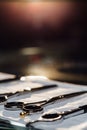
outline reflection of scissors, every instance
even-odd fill
[[[10,121],[3,119],[0,118],[0,129],[3,130],[16,130],[13,125],[12,125]]]
[[[0,103],[7,101],[7,99],[12,97],[15,96],[19,96],[30,92],[34,92],[46,89],[58,87],[58,85],[54,84],[48,84],[50,85],[46,85],[40,86],[38,88],[38,86],[34,88],[26,87],[28,88],[26,88],[22,91],[17,91],[13,93],[12,92],[8,93],[0,94]]]
[[[85,106],[81,106],[75,109],[72,109],[70,110],[57,113],[58,112],[54,113],[50,113],[44,114],[37,120],[30,122],[26,124],[27,127],[32,126],[32,124],[39,122],[41,122],[50,123],[51,126],[51,123],[56,121],[57,121],[57,123],[65,119],[75,116],[82,114],[87,113],[87,105],[83,105]]]
[[[24,104],[23,102],[19,103],[21,102],[7,102],[4,106],[5,109],[7,110],[11,110],[11,111],[15,110],[19,110],[19,108],[23,110],[22,114],[21,112],[20,114],[21,118],[23,115],[23,117],[32,113],[37,112],[42,112],[43,110],[43,108],[44,106],[49,104],[50,103],[54,103],[56,101],[62,100],[70,98],[81,95],[82,94],[83,94],[87,93],[87,91],[82,91],[80,92],[76,92],[63,95],[56,96],[51,98],[47,100],[40,101],[31,103]]]

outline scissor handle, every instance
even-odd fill
[[[21,110],[24,104],[23,102],[8,102],[4,104],[4,109],[7,110],[14,111]]]
[[[7,95],[0,95],[0,103],[7,101],[8,98]]]
[[[27,104],[23,106],[23,111],[29,112],[30,113],[39,112],[43,111],[43,108],[40,106],[32,104]]]
[[[42,115],[38,120],[37,120],[29,122],[26,124],[26,127],[30,127],[35,123],[39,122],[46,123],[50,125],[52,125],[52,123],[59,123],[63,120],[63,116],[61,114],[55,113],[49,113],[47,114]]]
[[[32,104],[30,105],[31,104],[27,104],[25,105],[24,103],[22,110],[24,111],[20,113],[20,117],[23,118],[28,115],[35,113],[38,113],[43,112],[43,108],[40,106]]]
[[[52,122],[57,120],[61,120],[63,117],[61,114],[57,113],[50,113],[42,115],[42,121],[51,122],[52,120]]]

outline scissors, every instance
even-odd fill
[[[44,110],[44,106],[49,105],[47,104],[54,103],[56,101],[64,100],[70,98],[81,95],[87,93],[87,91],[82,91],[82,92],[68,93],[70,94],[61,95],[53,97],[47,100],[36,102],[24,104],[22,110],[24,111],[20,113],[21,118],[22,117],[26,117],[24,116],[31,114],[38,112],[36,113],[40,112],[43,112]]]
[[[0,103],[2,103],[6,101],[10,98],[14,96],[18,96],[29,93],[30,92],[34,92],[47,89],[52,88],[58,87],[58,85],[56,84],[47,84],[49,85],[45,85],[38,87],[38,86],[34,88],[26,87],[28,88],[26,88],[22,91],[17,91],[13,93],[13,92],[8,93],[0,94]]]
[[[24,111],[20,113],[21,118],[22,117],[25,117],[27,115],[38,112],[43,112],[44,110],[44,106],[49,105],[47,104],[54,103],[56,101],[64,100],[70,98],[81,95],[87,93],[87,91],[82,91],[80,92],[76,92],[62,95],[56,96],[46,100],[36,102],[30,103],[24,104],[26,103],[20,102],[22,103],[18,102],[8,102],[4,104],[4,108],[7,110],[14,111],[15,110],[16,111],[20,109],[21,110],[22,110]]]
[[[52,121],[53,122],[59,123],[65,119],[66,119],[82,114],[87,113],[87,105],[82,105],[84,106],[81,106],[77,108],[66,111],[60,112],[56,113],[58,112],[54,113],[50,113],[44,114],[37,120],[32,121],[27,123],[26,126],[26,127],[30,127],[31,126],[35,123],[39,122],[43,122],[47,123],[51,125]]]
[[[6,93],[0,94],[0,104],[2,104],[2,103],[7,101],[8,99],[13,97],[14,96],[19,96],[25,94],[29,92],[29,90],[25,90],[21,91],[18,91],[14,93],[10,92],[11,93]]]

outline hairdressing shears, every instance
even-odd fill
[[[1,104],[7,101],[8,99],[13,97],[14,96],[19,96],[29,92],[29,90],[22,90],[24,91],[19,91],[12,93],[13,92],[0,94],[0,104]]]
[[[56,101],[64,100],[70,98],[81,95],[87,93],[87,91],[83,91],[79,92],[75,92],[67,94],[56,96],[46,100],[34,102],[32,103],[26,103],[26,104],[22,102],[8,102],[4,104],[4,108],[7,110],[14,111],[15,110],[16,111],[20,109],[21,110],[22,110],[24,111],[20,113],[21,118],[22,117],[26,117],[24,116],[31,114],[35,112],[35,113],[38,112],[43,112],[44,108],[44,106],[49,104],[50,103],[54,103]]]
[[[82,114],[87,113],[87,105],[82,105],[84,106],[81,106],[77,108],[66,111],[53,113],[48,113],[44,114],[37,120],[32,121],[26,124],[26,127],[32,126],[33,124],[39,122],[44,122],[42,123],[46,122],[44,123],[49,123],[51,126],[52,122],[56,122],[57,120],[57,123],[61,123],[59,122],[62,121],[65,119],[75,116]]]
[[[20,113],[21,118],[22,116],[25,117],[25,116],[33,113],[35,112],[39,113],[37,112],[43,112],[44,111],[44,107],[49,104],[51,103],[55,103],[53,102],[63,100],[70,98],[81,95],[87,93],[87,91],[83,91],[81,92],[77,92],[66,94],[53,97],[47,100],[36,102],[24,104],[22,110],[24,111]]]
[[[34,92],[47,89],[58,87],[58,85],[56,84],[50,84],[46,85],[43,85],[38,87],[38,86],[34,88],[26,87],[28,88],[26,88],[22,91],[17,91],[13,93],[13,92],[8,93],[0,94],[0,103],[2,103],[6,101],[7,101],[7,99],[12,97],[15,96],[19,96],[30,92]]]

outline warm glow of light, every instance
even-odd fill
[[[31,80],[29,81],[34,80],[47,80],[48,78],[44,76],[23,76],[19,79],[22,81],[28,81]]]
[[[42,52],[41,48],[33,47],[28,47],[30,48],[25,48],[21,49],[21,52],[20,53],[24,55],[33,55],[40,54]]]
[[[8,2],[4,4],[1,5],[3,8],[4,6],[3,17],[5,16],[7,17],[7,21],[9,21],[9,24],[11,28],[11,24],[16,26],[16,28],[18,23],[18,27],[21,25],[32,25],[34,29],[35,28],[38,29],[43,28],[46,24],[46,26],[56,28],[56,26],[59,26],[60,28],[60,25],[64,24],[67,19],[67,18],[71,17],[72,19],[72,14],[73,14],[75,10],[74,9],[74,5],[75,3],[70,1],[66,2],[67,1],[63,2],[65,1],[60,2],[56,1],[54,2],[52,1],[48,2],[50,1],[45,2],[41,0],[37,1],[39,0],[32,0],[32,1],[30,0],[30,2]]]

